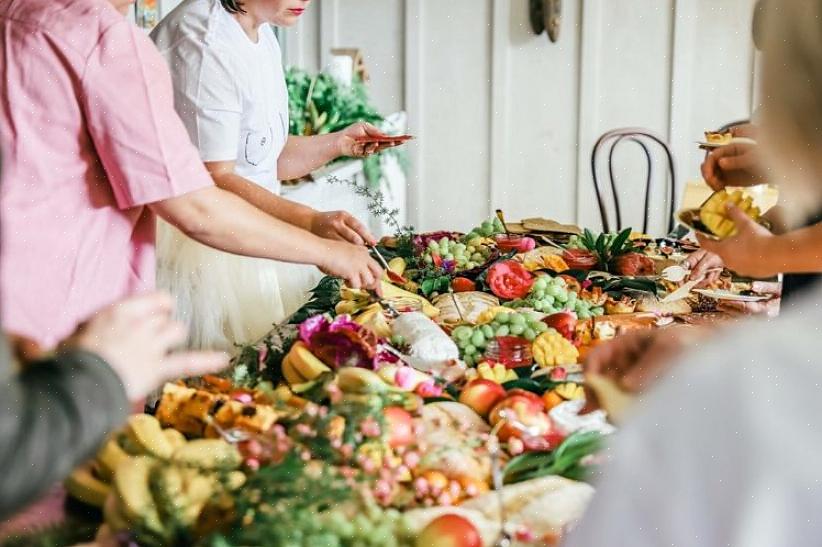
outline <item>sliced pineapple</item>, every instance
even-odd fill
[[[715,235],[722,239],[736,234],[736,225],[728,215],[726,207],[730,204],[734,204],[747,215],[755,221],[759,219],[761,212],[759,208],[753,204],[753,199],[738,190],[730,193],[723,189],[713,194],[705,203],[700,210],[700,221]]]

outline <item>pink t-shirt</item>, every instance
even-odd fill
[[[145,205],[212,185],[211,180],[173,107],[173,93],[168,68],[148,37],[121,16],[106,0],[0,0],[0,84],[3,90],[0,120],[2,151],[0,281],[3,329],[30,337],[49,348],[99,308],[128,295],[153,288],[155,271],[155,217]]]

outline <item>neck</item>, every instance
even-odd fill
[[[258,38],[258,29],[265,21],[255,15],[254,6],[247,2],[245,4],[246,13],[238,13],[233,15],[245,32],[253,42],[257,42]]]

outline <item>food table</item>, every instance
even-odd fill
[[[382,241],[378,249],[389,265],[381,295],[346,287],[336,278],[323,278],[304,307],[263,339],[243,349],[226,375],[167,384],[153,413],[132,416],[123,430],[109,438],[95,459],[73,473],[65,485],[71,497],[101,509],[108,537],[144,545],[450,545],[477,547],[509,538],[513,545],[556,545],[581,515],[595,491],[589,482],[596,475],[605,441],[616,429],[607,414],[612,392],[627,400],[616,385],[605,398],[601,378],[584,378],[579,365],[585,353],[625,331],[727,320],[717,308],[717,289],[727,298],[766,299],[764,286],[723,273],[714,292],[669,299],[686,281],[667,274],[697,247],[686,241],[650,238],[630,231],[600,235],[539,218],[506,225],[493,218],[466,232],[399,233]],[[586,408],[586,380],[600,396],[603,409]]]

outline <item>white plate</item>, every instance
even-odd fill
[[[742,295],[723,290],[701,289],[694,289],[694,292],[698,293],[704,296],[718,300],[745,302],[759,302],[768,300],[773,297],[770,295]]]

